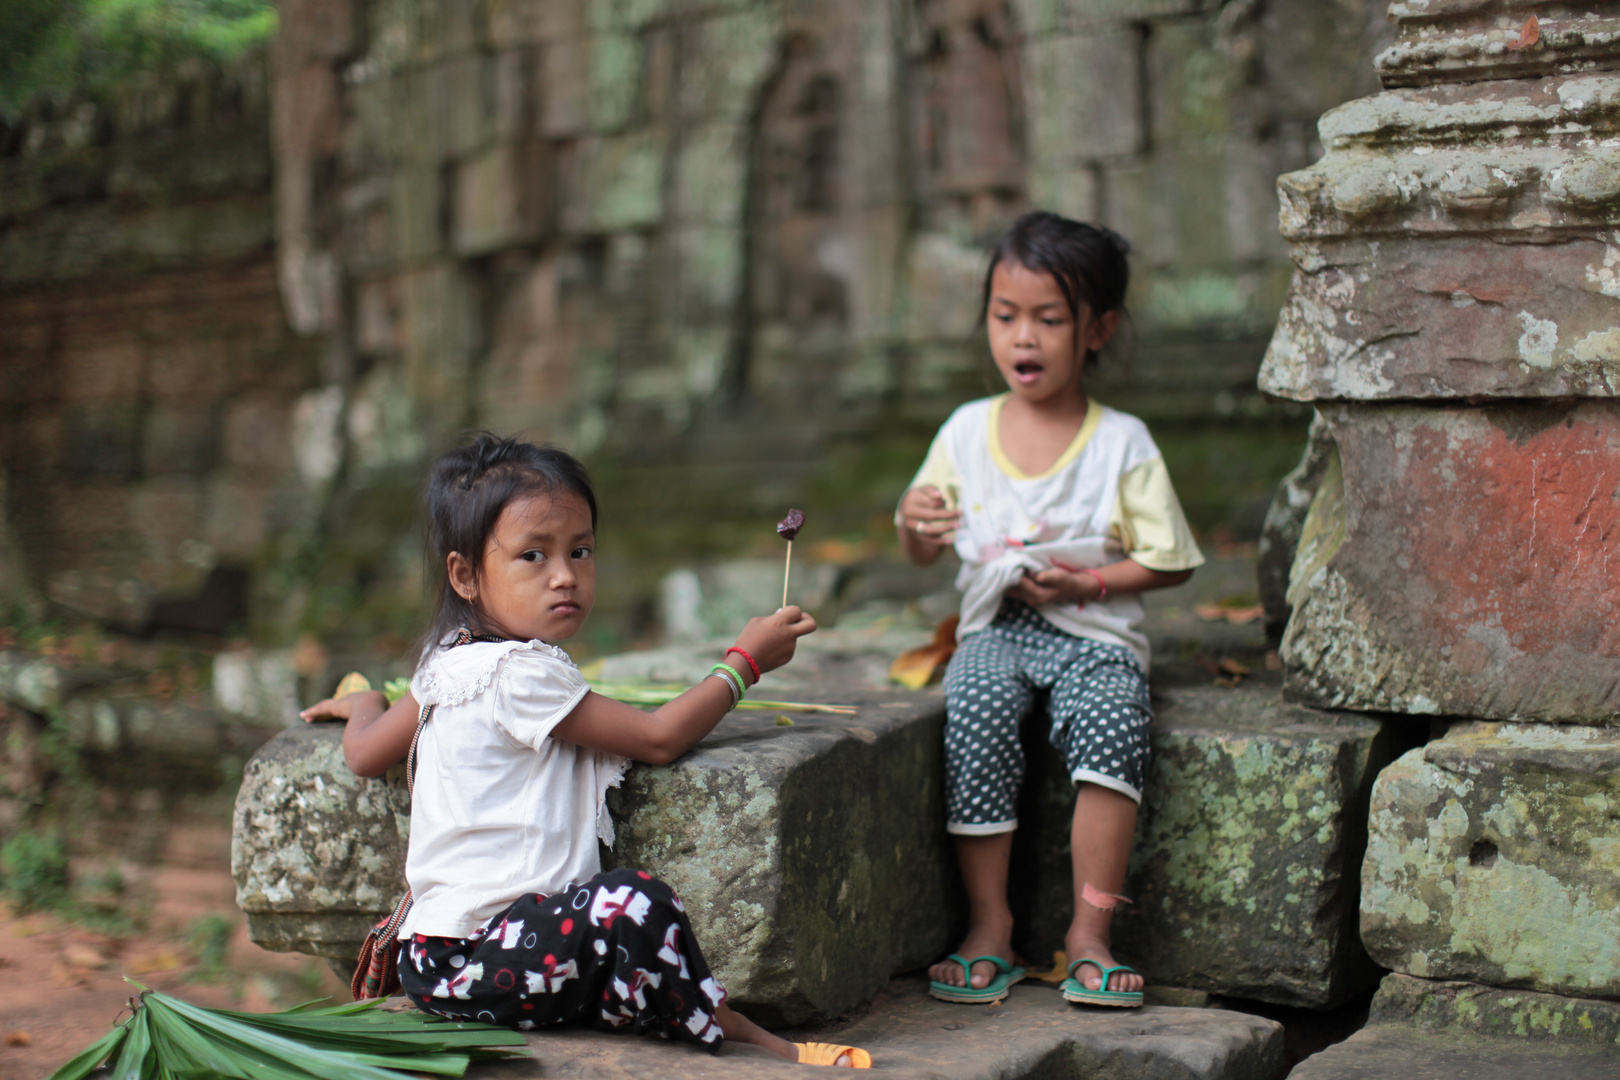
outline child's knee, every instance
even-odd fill
[[[617,868],[598,875],[593,881],[598,888],[613,892],[617,892],[627,887],[645,896],[654,907],[684,910],[673,888],[647,871],[630,868]]]

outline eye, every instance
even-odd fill
[[[591,558],[593,553],[591,548],[587,546],[582,546],[574,549],[571,553],[571,558],[575,560],[586,560]]]
[[[1065,324],[1065,320],[1058,318],[1047,318],[1042,320],[1044,325],[1050,327],[1058,327]]]
[[[545,561],[545,556],[543,552],[538,550],[529,550],[522,553],[520,557],[523,561],[533,563]]]

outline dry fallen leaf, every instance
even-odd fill
[[[333,697],[337,698],[350,694],[368,691],[372,689],[370,682],[364,675],[358,672],[351,672],[342,678],[333,693]]]
[[[1053,984],[1061,983],[1067,976],[1067,956],[1065,950],[1054,950],[1053,957],[1053,965],[1050,970],[1038,972],[1034,971],[1028,972],[1027,977],[1036,980]]]
[[[1539,40],[1539,22],[1537,16],[1532,13],[1526,21],[1521,29],[1518,41],[1508,43],[1508,49],[1517,51],[1527,49],[1535,45]]]
[[[32,1038],[29,1032],[22,1030],[14,1030],[5,1034],[4,1043],[9,1046],[18,1047],[26,1047],[32,1045]]]
[[[920,689],[929,683],[936,671],[941,670],[949,660],[955,649],[955,633],[960,616],[952,615],[939,623],[929,644],[903,653],[892,664],[887,675],[890,679],[910,689]]]
[[[1251,673],[1251,669],[1235,659],[1224,657],[1217,662],[1220,669],[1229,675],[1236,676],[1245,676]]]

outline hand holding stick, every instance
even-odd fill
[[[790,509],[786,517],[777,525],[776,530],[788,543],[784,574],[784,582],[782,608],[787,606],[788,585],[791,565],[792,542],[805,523],[805,515],[799,509]]]

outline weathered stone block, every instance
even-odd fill
[[[1032,36],[1094,28],[1099,24],[1133,22],[1189,15],[1199,11],[1199,0],[1014,0],[1021,27]]]
[[[1329,1008],[1372,983],[1375,975],[1357,937],[1356,902],[1368,794],[1377,771],[1393,757],[1401,732],[1376,719],[1308,710],[1283,703],[1276,688],[1250,684],[1242,687],[1174,690],[1158,706],[1152,733],[1153,755],[1126,892],[1136,901],[1116,916],[1116,951],[1156,982],[1312,1008]],[[1058,883],[1046,896],[1064,902],[1042,915],[1060,947],[1073,899],[1066,852],[1060,852]],[[1051,816],[1042,828],[1067,830],[1067,814]],[[1061,848],[1055,838],[1038,843],[1045,852]]]
[[[286,730],[264,745],[246,766],[233,820],[232,869],[237,886],[237,904],[247,913],[250,936],[263,947],[318,956],[340,963],[352,963],[368,930],[405,892],[403,869],[410,811],[402,766],[387,778],[371,780],[357,777],[344,766],[339,725],[318,725]]]
[[[559,225],[567,233],[612,232],[657,225],[664,215],[665,134],[660,131],[642,131],[622,136],[582,138],[559,153]]]
[[[483,328],[477,298],[464,270],[457,264],[439,263],[402,276],[401,287],[405,353],[405,379],[407,391],[419,403],[431,402],[448,417],[461,415],[458,410],[469,389],[465,380],[467,359],[480,342]]]
[[[550,43],[542,48],[540,62],[539,133],[548,138],[572,138],[588,131],[590,124],[589,105],[590,51],[587,44],[589,39],[580,37]]]
[[[1249,685],[1237,689],[1178,689],[1155,701],[1151,764],[1125,891],[1135,902],[1116,913],[1114,953],[1144,972],[1153,985],[1173,985],[1297,1006],[1329,1008],[1375,982],[1376,974],[1357,938],[1356,903],[1368,793],[1377,770],[1393,756],[1402,732],[1374,719],[1284,705],[1276,687]],[[1045,722],[1037,718],[1024,732],[1032,768],[1019,808],[1020,829],[1015,840],[1012,899],[1022,929],[1014,940],[1025,956],[1046,958],[1062,946],[1074,903],[1068,839],[1075,795],[1060,758],[1046,743]]]
[[[1620,596],[1620,585],[1608,568],[1620,514],[1620,406],[1589,401],[1573,405],[1524,403],[1484,408],[1338,404],[1321,408],[1338,448],[1339,467],[1330,466],[1310,511],[1287,597],[1294,610],[1282,648],[1290,694],[1320,706],[1490,718],[1602,723],[1620,716],[1620,686],[1612,677],[1620,636],[1612,615]]]
[[[1431,978],[1458,979],[1579,996],[1620,998],[1620,789],[1620,731],[1559,726],[1473,723],[1454,727],[1446,737],[1404,755],[1380,775],[1373,793],[1361,902],[1363,942],[1374,959],[1398,972]]]
[[[498,49],[516,45],[545,42],[582,35],[587,28],[587,0],[495,0],[487,5],[488,33],[492,45]]]
[[[951,945],[954,866],[942,825],[941,709],[934,694],[866,698],[860,717],[799,717],[794,727],[778,727],[772,714],[737,714],[672,767],[635,766],[610,800],[619,835],[610,865],[642,866],[670,881],[683,895],[708,962],[739,1004],[763,1022],[790,1023],[832,1016],[869,997],[894,974],[932,961]],[[405,818],[402,781],[358,780],[343,767],[338,726],[321,725],[284,732],[250,762],[237,803],[232,864],[251,934],[263,945],[344,960],[353,956],[368,925],[389,908],[401,887]]]
[[[635,117],[638,104],[642,98],[644,57],[640,39],[626,34],[602,33],[590,37],[588,46],[589,64],[589,124],[591,130],[604,133],[619,131],[629,126]]]
[[[1400,29],[1398,40],[1375,59],[1380,79],[1385,86],[1409,86],[1460,79],[1520,79],[1584,71],[1594,68],[1613,68],[1620,59],[1620,22],[1611,11],[1564,9],[1554,13],[1533,2],[1447,4],[1418,1],[1392,3],[1389,14]],[[1534,42],[1523,41],[1523,26],[1532,15],[1541,15]]]
[[[741,224],[745,205],[749,139],[746,127],[730,123],[705,125],[685,133],[675,154],[672,211],[682,224],[735,227]]]
[[[1428,1031],[1442,1031],[1536,1043],[1560,1043],[1572,1047],[1584,1046],[1620,1054],[1620,1002],[1503,989],[1466,982],[1422,979],[1393,972],[1383,978],[1372,1001],[1368,1019],[1371,1024],[1408,1024]]]
[[[1391,400],[1421,398],[1613,397],[1620,389],[1620,321],[1620,250],[1607,231],[1560,234],[1554,241],[1537,233],[1516,244],[1496,235],[1323,239],[1296,253],[1293,282],[1261,373],[1261,389],[1297,400]]]
[[[759,5],[731,14],[704,20],[691,28],[683,38],[677,95],[681,117],[690,120],[727,120],[738,124],[747,120],[780,53],[778,42],[782,32],[781,13],[773,6]]]
[[[1615,1055],[1603,1050],[1519,1044],[1500,1039],[1483,1039],[1470,1035],[1419,1030],[1404,1025],[1380,1024],[1362,1028],[1347,1039],[1309,1057],[1288,1074],[1290,1080],[1384,1080],[1393,1076],[1406,1080],[1456,1080],[1462,1076],[1476,1080],[1518,1080],[1526,1076],[1557,1077],[1561,1080],[1612,1080],[1617,1066]]]
[[[551,205],[552,175],[545,146],[537,141],[518,144],[501,143],[458,166],[455,177],[452,245],[458,254],[468,256],[487,254],[505,247],[538,241],[544,234]]]
[[[392,252],[394,258],[403,262],[410,262],[433,256],[442,250],[444,243],[442,222],[445,197],[442,168],[434,165],[401,166],[393,174],[389,221],[393,229]]]
[[[1609,1080],[1620,1071],[1620,1006],[1608,1002],[1502,990],[1460,982],[1436,982],[1393,974],[1385,977],[1371,1005],[1368,1025],[1346,1040],[1309,1057],[1289,1074],[1291,1080],[1378,1080],[1396,1075],[1409,1080],[1451,1080],[1463,1076],[1492,1080],[1551,1075],[1570,1080]]]
[[[1029,148],[1031,159],[1092,159],[1136,153],[1143,147],[1139,34],[1129,26],[1107,27],[1078,35],[1035,39],[1026,44],[1023,69],[1029,122]]]

